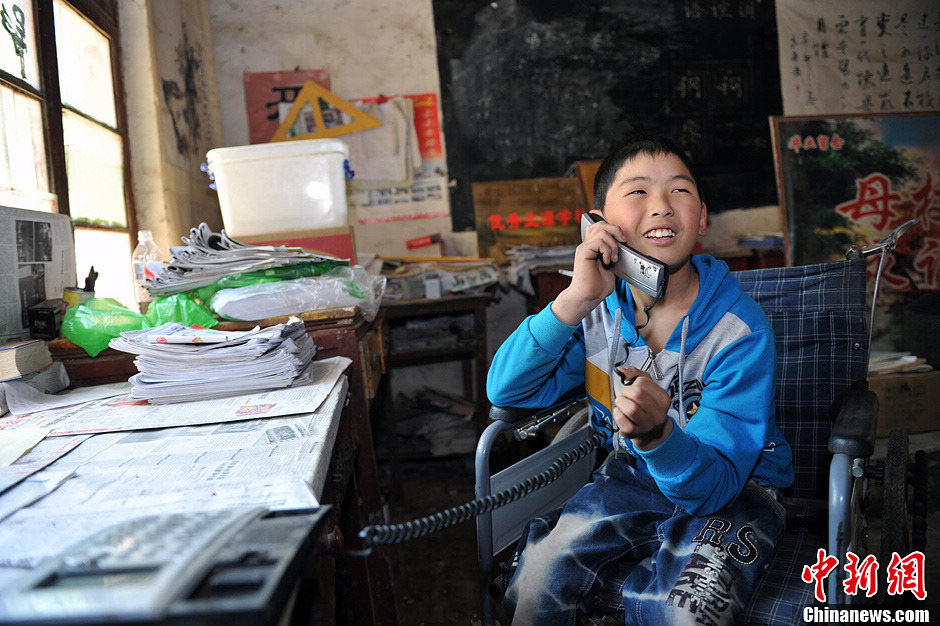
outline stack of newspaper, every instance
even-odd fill
[[[215,234],[204,222],[197,228],[191,229],[189,237],[181,237],[185,246],[170,247],[172,258],[166,269],[147,282],[146,287],[150,294],[155,297],[184,292],[211,284],[220,278],[238,273],[302,263],[339,260],[334,258],[313,253],[300,248],[281,246],[256,246],[244,244],[229,238],[224,231]]]
[[[259,391],[312,383],[311,364],[316,348],[299,319],[292,316],[287,323],[249,331],[227,332],[187,327],[178,323],[169,323],[155,328],[124,332],[120,337],[111,340],[110,347],[120,351],[136,354],[135,363],[139,373],[130,378],[133,388],[130,398],[159,404],[242,395]]]

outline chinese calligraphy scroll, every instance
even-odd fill
[[[776,5],[781,83],[784,111],[787,115],[932,111],[940,108],[940,12],[933,0],[901,0],[889,3],[866,0],[777,0]]]

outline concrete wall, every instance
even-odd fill
[[[150,0],[120,0],[121,47],[131,158],[131,175],[140,229],[153,230],[156,243],[166,252],[169,246],[179,245],[181,236],[203,221],[216,230],[222,227],[217,195],[208,188],[208,178],[200,170],[206,151],[221,141],[221,128],[206,5],[204,0],[160,0],[155,4]]]
[[[324,0],[314,3],[302,0],[282,0],[278,2],[259,2],[252,0],[208,0],[209,15],[220,99],[224,146],[247,145],[249,140],[243,82],[243,73],[301,69],[326,69],[330,72],[331,91],[344,98],[362,98],[381,94],[440,93],[432,8],[430,0]],[[362,251],[384,254],[403,254],[405,239],[434,232],[441,232],[452,239],[450,217],[356,226],[357,247]],[[476,255],[475,235],[459,234],[453,247],[468,255]],[[350,223],[355,224],[356,216],[351,212]]]

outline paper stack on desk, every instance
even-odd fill
[[[133,388],[130,398],[160,404],[249,394],[256,391],[310,383],[310,364],[317,349],[299,319],[292,317],[287,323],[250,331],[228,332],[191,328],[178,323],[168,323],[156,328],[125,332],[109,343],[113,349],[138,355],[134,362],[139,372],[130,378]]]
[[[333,261],[345,262],[334,258],[309,252],[299,248],[280,246],[259,246],[244,244],[229,238],[224,232],[215,233],[203,222],[198,228],[191,229],[190,236],[181,238],[186,245],[170,248],[172,259],[167,268],[148,282],[146,288],[153,297],[176,294],[212,284],[220,278],[239,273],[302,263]]]

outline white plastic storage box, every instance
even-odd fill
[[[347,224],[346,182],[344,164],[348,158],[348,148],[344,142],[334,139],[312,139],[212,149],[207,154],[208,171],[216,183],[224,226],[228,236],[257,235],[342,226]]]

